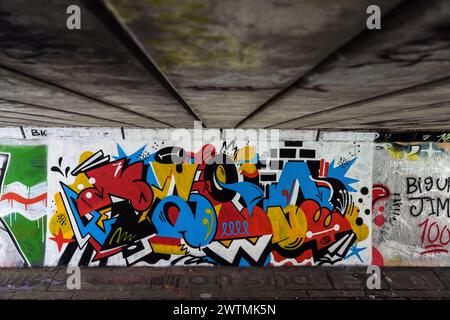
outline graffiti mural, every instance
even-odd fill
[[[277,148],[267,147],[225,140],[205,143],[194,150],[169,140],[117,143],[109,141],[93,143],[55,144],[49,153],[49,205],[46,256],[45,265],[127,266],[150,265],[160,266],[179,265],[211,265],[258,266],[360,264],[370,264],[372,257],[371,243],[372,205],[372,146],[368,143],[327,143],[290,140],[282,141]]]
[[[422,142],[418,143],[393,143],[377,145],[374,157],[374,175],[373,198],[373,226],[374,230],[373,245],[373,251],[374,263],[382,265],[406,265],[445,266],[450,265],[450,257],[448,253],[450,248],[450,169],[448,165],[450,158],[449,150],[450,144],[446,143]]]
[[[2,267],[42,266],[44,263],[47,226],[47,146],[18,146],[0,145],[0,187],[1,191],[0,202],[0,263]]]
[[[188,142],[172,140],[171,131],[165,130],[145,139],[116,141],[107,137],[90,142],[77,139],[52,139],[39,144],[28,142],[0,145],[0,267],[35,267],[65,265],[96,266],[266,266],[375,265],[450,266],[450,144],[443,138],[435,141],[374,143],[370,142],[344,142],[299,140],[297,131],[283,132],[276,145],[265,143],[259,137],[254,141],[238,138],[203,139],[192,146]]]
[[[227,139],[210,141],[193,147],[167,138],[145,141],[117,141],[102,139],[91,143],[74,139],[71,143],[54,140],[45,145],[0,145],[0,262],[2,267],[72,265],[97,266],[176,266],[180,265],[285,266],[353,264],[450,266],[450,191],[449,144],[445,142],[387,143],[325,142],[299,141],[292,135],[283,138],[276,147]]]

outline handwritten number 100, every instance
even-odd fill
[[[418,225],[423,228],[421,239],[423,244],[426,238],[430,244],[434,243],[439,239],[440,244],[444,246],[450,243],[450,231],[449,231],[447,226],[445,225],[441,230],[441,227],[435,222],[431,223],[428,228],[429,219],[426,219],[425,221]],[[443,240],[446,235],[447,239],[445,241]]]

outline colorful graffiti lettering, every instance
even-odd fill
[[[406,265],[449,266],[450,171],[448,165],[450,144],[429,142],[375,144],[329,143],[306,141],[281,141],[277,148],[252,146],[249,142],[220,140],[190,148],[165,139],[148,144],[132,141],[118,145],[113,141],[68,143],[54,142],[46,144],[0,145],[0,263],[2,267],[73,265],[97,266],[184,265],[284,266],[348,264]]]
[[[278,155],[263,163],[255,148],[248,146],[237,148],[231,154],[220,153],[212,144],[206,144],[197,152],[190,152],[176,146],[166,146],[150,153],[146,145],[129,154],[117,144],[117,155],[105,155],[103,150],[81,153],[79,164],[66,175],[64,170],[54,169],[62,178],[60,191],[54,194],[55,209],[49,224],[50,238],[59,252],[58,264],[62,265],[71,263],[107,265],[112,264],[141,265],[200,264],[213,265],[268,266],[308,264],[312,265],[333,264],[354,259],[355,263],[366,263],[359,253],[371,245],[356,246],[369,237],[369,227],[361,217],[371,212],[361,212],[353,198],[361,192],[352,186],[359,180],[347,175],[358,158],[335,161],[315,158],[315,150],[296,148],[283,148],[274,152]]]

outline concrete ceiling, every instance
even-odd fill
[[[446,0],[350,0],[344,1],[318,0],[164,0],[9,0],[0,2],[0,126],[32,125],[43,126],[174,127],[192,127],[194,120],[202,120],[204,127],[247,128],[402,129],[442,130],[450,128],[450,3]],[[382,14],[382,30],[367,30],[366,25],[366,7],[371,4],[380,5]],[[82,30],[67,30],[66,25],[66,8],[74,3],[81,7]]]

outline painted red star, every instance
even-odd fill
[[[54,237],[50,237],[49,239],[54,241],[56,242],[58,247],[58,251],[61,251],[62,247],[65,243],[70,243],[74,241],[74,239],[65,239],[62,233],[62,231],[60,227],[58,235]]]

